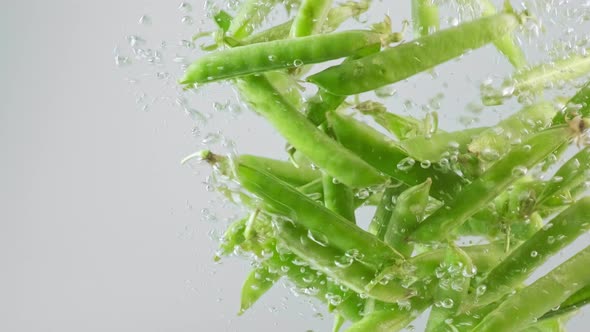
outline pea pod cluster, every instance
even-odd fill
[[[239,314],[246,314],[278,283],[288,281],[299,293],[319,299],[334,316],[334,331],[401,331],[429,309],[426,331],[562,331],[563,324],[579,308],[590,302],[590,245],[531,284],[525,280],[543,264],[590,229],[590,197],[583,197],[590,182],[590,148],[586,147],[585,133],[590,125],[590,82],[571,92],[562,108],[556,101],[542,97],[540,91],[558,80],[561,85],[590,73],[588,57],[579,55],[550,64],[529,65],[515,40],[524,22],[534,19],[529,11],[517,12],[507,3],[499,9],[486,0],[458,1],[452,6],[481,6],[481,15],[447,28],[441,15],[448,3],[425,0],[410,1],[413,38],[391,29],[392,21],[387,17],[366,29],[342,30],[339,25],[364,13],[372,2],[368,0],[340,2],[325,0],[280,1],[274,0],[245,0],[233,14],[222,11],[212,16],[223,35],[216,50],[199,57],[187,69],[180,83],[188,88],[224,80],[234,86],[241,101],[270,124],[289,143],[284,157],[278,159],[252,155],[218,155],[206,150],[190,155],[211,164],[217,191],[246,213],[227,227],[215,259],[236,255],[251,259],[254,267],[243,283]],[[510,95],[483,94],[486,104],[500,103],[513,95],[531,94],[539,97],[535,103],[527,104],[495,124],[450,131],[436,126],[436,115],[402,114],[370,99],[365,92],[377,92],[457,58],[491,44],[516,68],[509,80],[513,87]],[[290,9],[287,21],[265,29],[266,16],[282,3]],[[374,207],[374,215],[368,223],[357,222],[359,207]],[[463,240],[477,236],[485,243],[461,245]],[[313,66],[330,61],[333,66],[318,70]]]

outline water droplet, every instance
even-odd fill
[[[310,231],[312,230],[308,230],[307,234],[307,238],[308,238],[317,244],[323,247],[327,247],[328,245],[328,239],[326,235],[321,233],[315,232]]]
[[[534,258],[538,256],[538,252],[536,251],[531,251],[530,256]]]
[[[128,65],[131,63],[131,59],[130,61],[129,57],[118,55],[116,55],[114,60],[116,65],[120,67],[127,65]]]
[[[345,255],[343,256],[339,256],[335,258],[334,263],[337,267],[342,268],[346,268],[352,265],[354,259]]]
[[[148,26],[152,24],[152,20],[151,17],[147,16],[148,15],[142,15],[138,21],[139,24]]]
[[[179,10],[183,12],[188,13],[188,12],[192,11],[192,7],[189,3],[185,2],[181,2],[178,7]]]
[[[479,297],[483,295],[487,290],[487,286],[485,285],[481,285],[476,288],[476,296]]]
[[[453,307],[454,303],[453,299],[447,298],[441,301],[435,302],[435,306],[444,308],[449,309]]]
[[[187,25],[191,25],[193,24],[193,20],[192,17],[188,16],[183,16],[181,19],[181,23]]]
[[[301,59],[297,59],[293,61],[293,66],[297,68],[298,68],[304,65],[304,63]]]
[[[380,98],[385,98],[390,97],[396,94],[397,92],[393,85],[388,85],[390,86],[386,86],[376,89],[375,91],[375,95]]]
[[[512,169],[512,175],[517,176],[523,176],[527,174],[528,170],[528,168],[524,166],[517,166]]]
[[[403,159],[397,164],[397,168],[402,171],[407,171],[411,169],[414,165],[416,161],[412,158],[411,157],[407,157]]]

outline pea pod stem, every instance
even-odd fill
[[[546,130],[531,136],[510,151],[490,167],[483,175],[462,189],[452,201],[448,202],[446,207],[440,209],[424,220],[414,234],[409,237],[415,241],[433,241],[443,239],[454,229],[460,226],[470,217],[483,208],[510,185],[523,176],[530,169],[565,142],[569,141],[575,133],[568,127],[561,126]]]
[[[409,186],[418,185],[430,177],[433,181],[431,195],[436,198],[443,201],[453,197],[460,188],[463,181],[459,175],[451,172],[440,172],[430,169],[426,169],[414,164],[415,160],[409,157],[407,153],[393,141],[369,126],[356,120],[351,117],[342,115],[337,112],[329,112],[327,116],[328,123],[333,130],[340,143],[349,150],[355,153],[366,162],[385,174]],[[406,167],[405,162],[411,164]]]
[[[548,259],[590,229],[590,221],[588,217],[590,213],[590,196],[580,200],[554,218],[550,222],[517,248],[510,255],[491,271],[479,284],[486,286],[487,292],[473,300],[478,305],[484,305],[496,301],[526,279],[532,273]]]
[[[224,79],[228,79],[263,72],[281,69],[296,68],[308,64],[313,64],[350,56],[355,54],[365,48],[381,44],[382,35],[378,32],[358,30],[311,36],[258,43],[219,51],[202,56],[189,66],[180,82],[182,84],[206,83]],[[328,48],[324,45],[333,45]]]
[[[309,81],[337,95],[352,95],[376,89],[402,80],[459,56],[467,51],[481,47],[514,30],[520,24],[518,16],[512,13],[502,13],[462,24],[418,39],[412,42],[406,43],[360,59],[329,68],[317,74],[307,77]]]
[[[330,245],[343,251],[356,250],[364,255],[363,262],[376,268],[391,265],[403,258],[400,254],[372,235],[343,218],[315,202],[288,185],[266,173],[240,164],[237,171],[238,177],[243,187],[263,200],[265,208],[269,211],[287,217],[297,224],[307,229],[318,237],[325,237]]]
[[[590,284],[590,275],[587,271],[590,261],[590,246],[586,248],[556,268],[527,287],[508,298],[489,314],[474,328],[472,332],[483,332],[519,330],[565,300],[571,295]]]
[[[246,102],[252,106],[255,111],[266,118],[284,138],[316,165],[341,182],[353,188],[360,187],[366,187],[383,183],[385,179],[378,171],[359,157],[339,144],[309,122],[304,115],[287,102],[282,96],[269,82],[264,76],[249,76],[237,81],[238,89]]]

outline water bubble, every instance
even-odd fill
[[[517,166],[512,169],[512,175],[517,176],[523,176],[527,174],[528,170],[528,168],[524,166]]]
[[[431,166],[431,162],[429,160],[425,160],[420,163],[421,168],[427,169],[428,168]]]
[[[380,98],[385,98],[390,97],[396,94],[397,92],[397,90],[392,86],[394,85],[388,85],[390,86],[386,86],[376,89],[375,91],[375,95]]]
[[[193,24],[193,20],[192,17],[188,16],[183,16],[181,19],[181,23],[187,25],[191,25]]]
[[[304,65],[304,63],[301,59],[297,59],[293,61],[293,66],[297,68],[298,68]]]
[[[370,196],[370,192],[366,189],[362,188],[364,189],[360,189],[355,195],[358,199],[366,199]]]
[[[321,233],[315,232],[311,231],[313,230],[308,230],[307,234],[307,238],[308,238],[317,244],[323,247],[327,247],[328,245],[328,239],[326,235]]]
[[[476,296],[479,297],[483,295],[487,290],[487,286],[485,285],[481,285],[476,288]]]
[[[152,21],[151,17],[147,16],[148,15],[144,15],[140,17],[138,21],[139,24],[148,26],[152,24]]]
[[[444,308],[449,309],[453,307],[454,303],[453,299],[447,298],[440,301],[434,303],[435,306]]]
[[[346,268],[350,266],[351,266],[354,261],[354,259],[345,255],[343,256],[339,256],[335,258],[334,263],[337,267],[342,268]]]
[[[411,157],[407,157],[403,159],[397,164],[397,168],[402,171],[407,171],[411,169],[414,165],[416,161],[412,158]]]
[[[531,251],[530,256],[534,258],[538,256],[538,252],[536,251]]]
[[[189,3],[185,2],[181,2],[178,7],[179,10],[183,12],[188,13],[188,12],[192,11],[192,7]]]
[[[268,55],[268,57],[267,57],[269,61],[274,62],[276,61],[277,57],[274,55]]]
[[[328,300],[329,303],[334,306],[337,306],[342,303],[343,300],[341,296],[336,294],[331,293],[327,293],[325,296],[326,300]]]

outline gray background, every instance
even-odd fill
[[[230,217],[240,212],[225,207],[204,185],[207,169],[198,165],[180,166],[179,161],[188,154],[204,147],[200,142],[210,133],[218,130],[237,143],[238,151],[278,157],[284,143],[263,121],[247,111],[239,112],[230,89],[220,84],[187,96],[189,107],[212,116],[207,125],[199,124],[199,117],[189,118],[175,100],[180,95],[173,81],[181,71],[172,59],[179,55],[194,58],[199,52],[178,47],[178,40],[189,39],[204,14],[202,1],[189,1],[194,7],[188,15],[177,8],[179,2],[138,0],[116,1],[31,0],[27,1],[2,1],[0,20],[0,262],[0,331],[274,331],[328,331],[332,320],[323,310],[294,295],[284,286],[276,287],[250,312],[238,318],[239,289],[249,267],[246,261],[228,258],[218,265],[212,262],[216,239]],[[513,103],[476,115],[465,110],[465,105],[477,99],[477,84],[491,72],[501,78],[510,67],[488,47],[437,70],[440,79],[434,81],[427,73],[395,87],[399,93],[386,103],[401,109],[409,98],[418,104],[407,111],[417,111],[442,90],[441,125],[447,128],[466,122],[472,125],[491,123],[510,110]],[[164,64],[154,67],[134,58],[125,36],[138,34],[155,50],[165,39]],[[391,6],[378,1],[374,10],[381,18],[387,7],[396,25],[409,14],[407,5]],[[114,55],[129,56],[134,64],[117,68]],[[216,110],[211,104],[212,100],[223,102],[229,98],[231,107]],[[585,331],[583,315],[574,321],[572,330]],[[151,27],[136,23],[144,13],[153,18]],[[551,32],[566,29],[557,23],[544,39],[549,44],[553,41]],[[544,47],[537,41],[531,44],[530,59],[538,58],[535,47]],[[180,22],[183,14],[195,17],[193,26]],[[590,31],[587,25],[575,25],[578,34]],[[156,79],[156,73],[170,72],[170,79]],[[581,1],[567,3],[564,7],[580,7]],[[212,145],[226,151],[223,141]],[[215,218],[201,214],[206,207]],[[576,246],[589,243],[586,236]],[[140,82],[133,84],[127,82],[130,77]],[[192,134],[196,125],[201,135]],[[573,249],[558,258],[571,255]]]

